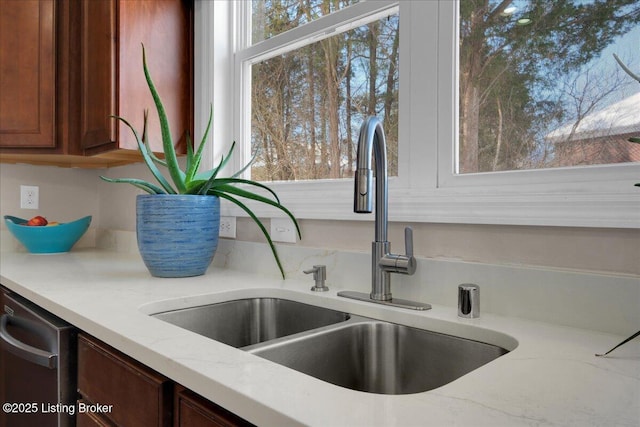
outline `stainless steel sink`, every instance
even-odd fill
[[[152,314],[152,316],[167,322],[229,345],[239,348],[345,321],[349,319],[349,314],[333,310],[279,298],[251,298],[231,301],[159,313]]]
[[[336,385],[360,391],[384,394],[404,394],[422,392],[442,386],[507,353],[505,349],[494,345],[380,321],[359,321],[354,317],[353,324],[337,326],[333,328],[247,349],[251,353]]]
[[[354,315],[334,310],[279,298],[250,298],[150,314],[154,317],[277,363],[336,385],[359,391],[383,394],[406,394],[427,391],[448,383],[507,353],[506,349],[499,346]]]

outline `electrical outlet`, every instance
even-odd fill
[[[292,243],[296,243],[296,230],[294,225],[292,221],[288,218],[271,218],[271,229],[270,235],[273,241],[278,242]]]
[[[219,236],[222,237],[232,238],[236,239],[236,217],[225,216],[221,216],[220,219],[219,232]]]
[[[20,208],[25,209],[39,209],[39,186],[32,186],[20,185]]]

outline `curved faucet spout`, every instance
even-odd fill
[[[375,241],[382,242],[387,240],[388,208],[388,181],[386,151],[386,141],[382,124],[376,116],[370,116],[363,123],[360,130],[357,151],[354,196],[354,213],[372,213],[372,198],[373,184],[372,159],[375,158],[376,178],[375,204],[376,214]]]

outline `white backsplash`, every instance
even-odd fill
[[[392,275],[392,292],[395,297],[457,308],[457,286],[462,283],[474,283],[480,286],[481,312],[517,317],[627,336],[640,329],[640,279],[636,276],[606,274],[525,266],[513,266],[467,262],[458,260],[417,258],[418,267],[414,276]],[[301,281],[306,281],[310,288],[313,284],[312,276],[302,273],[314,265],[327,265],[327,284],[332,292],[343,290],[370,292],[371,262],[370,254],[364,252],[331,250],[284,244],[277,247],[287,278],[298,286]],[[267,244],[221,239],[211,268],[226,268],[254,273],[275,278],[279,277],[279,271]],[[114,230],[95,230],[91,227],[87,234],[79,241],[74,250],[93,247],[138,255],[135,232]],[[7,230],[0,231],[0,246],[3,251],[25,251]]]
[[[537,268],[506,266],[437,259],[418,259],[418,268],[414,276],[392,275],[392,292],[395,297],[448,306],[457,307],[457,286],[462,283],[475,283],[481,287],[481,311],[595,330],[625,334],[634,332],[640,325],[640,315],[638,308],[640,301],[640,280],[636,277],[623,277],[579,272],[552,270]],[[358,252],[342,252],[313,249],[296,246],[282,246],[278,249],[288,277],[301,278],[303,269],[307,269],[316,264],[327,265],[327,285],[334,290],[353,290],[370,292],[371,262],[370,254]],[[223,241],[220,248],[225,257],[216,256],[215,264],[234,269],[251,270],[257,273],[265,272],[278,275],[267,244]],[[310,286],[314,282],[307,276]]]
[[[628,336],[640,328],[640,278],[633,276],[600,274],[579,271],[557,270],[523,266],[511,266],[466,262],[455,260],[418,258],[418,268],[414,276],[392,275],[392,292],[395,297],[457,308],[457,286],[462,283],[474,283],[480,286],[481,312],[517,317]],[[327,265],[327,284],[331,292],[342,290],[370,291],[371,258],[369,253],[304,247],[299,245],[278,245],[277,249],[288,279],[298,288],[301,280],[308,282],[309,289],[313,284],[312,276],[302,273],[314,265]],[[279,278],[279,271],[267,244],[221,239],[211,268],[226,268],[244,271]],[[122,231],[104,231],[98,234],[97,243],[100,248],[137,253],[135,233]]]

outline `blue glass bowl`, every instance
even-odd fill
[[[5,215],[4,217],[7,228],[27,249],[30,253],[55,253],[68,252],[87,230],[91,222],[92,216],[87,216],[71,222],[48,226],[26,226],[27,220],[13,216]]]

